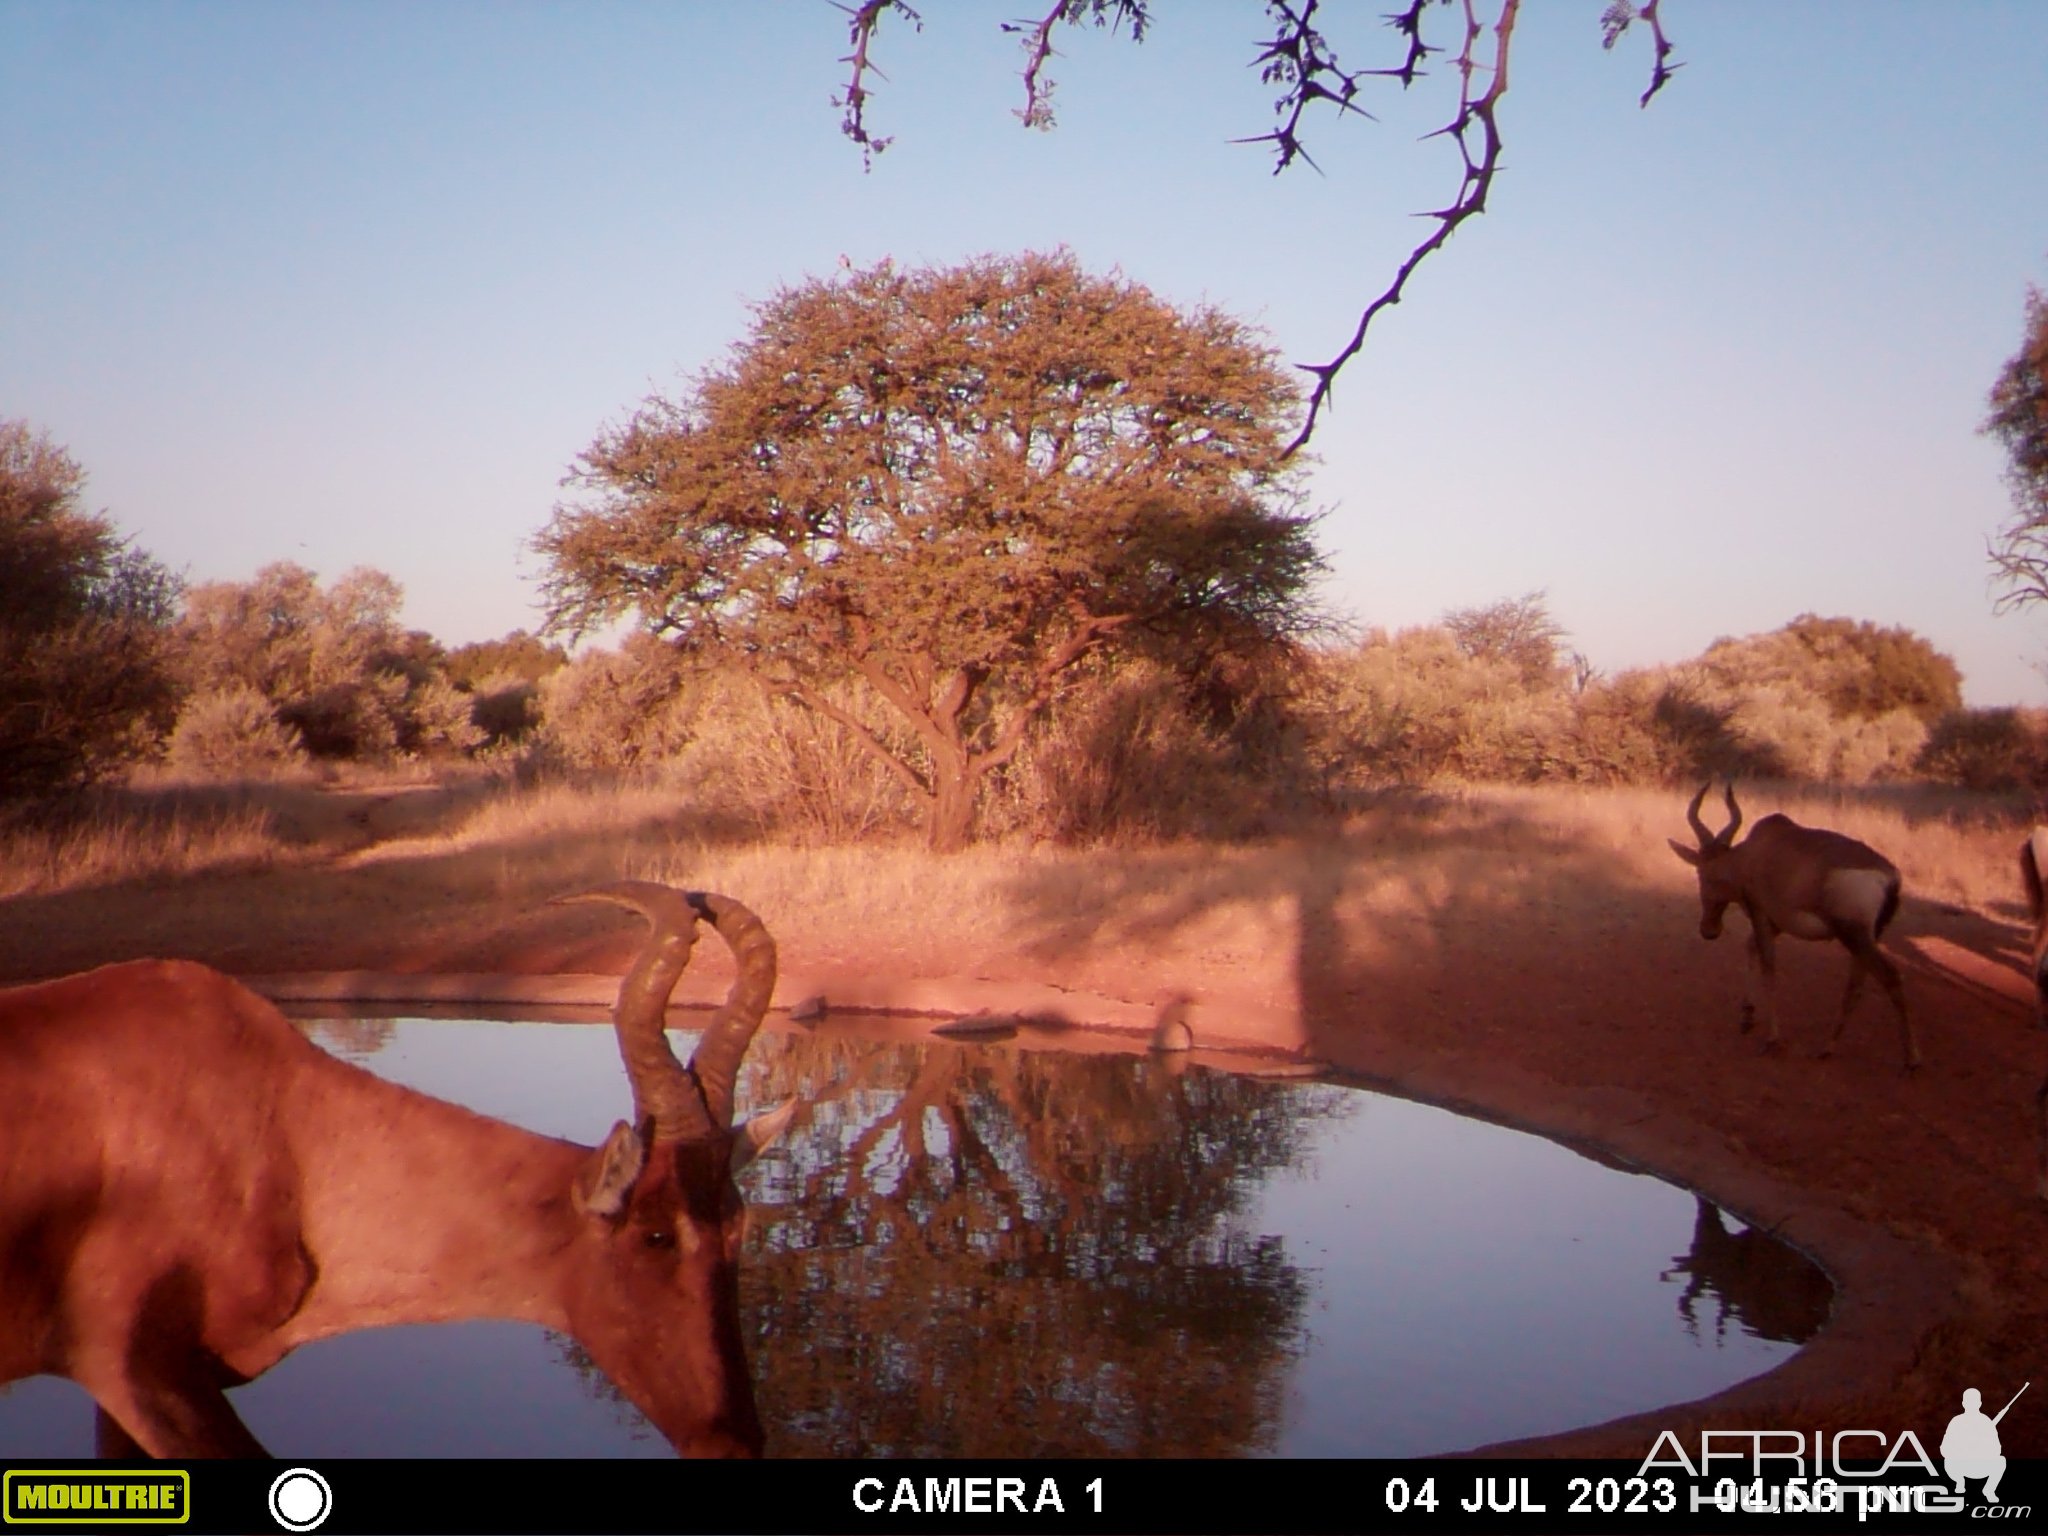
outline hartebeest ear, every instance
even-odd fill
[[[603,1144],[591,1154],[579,1170],[572,1184],[572,1199],[578,1212],[614,1221],[623,1213],[632,1189],[645,1166],[651,1130],[639,1129],[623,1121],[616,1123]]]
[[[773,1110],[750,1118],[739,1127],[736,1133],[730,1161],[731,1172],[736,1175],[785,1132],[793,1117],[798,1104],[797,1098],[791,1098]]]
[[[1701,861],[1701,851],[1672,839],[1667,839],[1668,844],[1678,856],[1688,864],[1697,867]]]

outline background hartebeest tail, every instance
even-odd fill
[[[1836,940],[1848,950],[1852,961],[1835,1028],[1820,1055],[1833,1054],[1868,975],[1876,977],[1898,1017],[1906,1069],[1916,1069],[1921,1062],[1898,969],[1880,950],[1881,937],[1899,909],[1903,881],[1895,865],[1869,846],[1834,831],[1801,826],[1780,813],[1763,817],[1739,845],[1734,839],[1743,819],[1731,781],[1724,792],[1730,820],[1720,832],[1710,831],[1698,813],[1711,785],[1703,785],[1686,810],[1697,846],[1668,840],[1675,853],[1697,871],[1702,909],[1700,932],[1705,939],[1718,939],[1727,907],[1738,904],[1749,920],[1749,993],[1743,1005],[1742,1028],[1749,1030],[1761,1003],[1768,1051],[1781,1049],[1775,1001],[1775,940],[1781,933],[1808,940]]]
[[[2020,849],[2020,866],[2031,919],[2029,966],[2037,1023],[2048,1028],[2048,883],[2048,825],[2034,827]],[[2048,1078],[2044,1078],[2035,1096],[2037,1131],[2037,1186],[2042,1199],[2048,1200]]]
[[[789,1108],[734,1129],[736,1072],[774,989],[776,948],[757,916],[733,899],[634,882],[586,894],[643,913],[650,933],[620,989],[614,1017],[635,1106],[596,1150],[533,1133],[385,1081],[322,1050],[265,1000],[214,969],[182,961],[137,961],[0,993],[0,1098],[9,1114],[0,1148],[0,1383],[45,1372],[76,1380],[100,1405],[105,1453],[185,1457],[265,1454],[223,1394],[306,1342],[370,1326],[487,1316],[535,1322],[572,1336],[682,1454],[758,1456],[764,1443],[741,1337],[736,1274],[745,1214],[732,1176],[787,1119]],[[662,1031],[665,1003],[690,957],[699,922],[710,922],[737,956],[738,975],[687,1067],[674,1060]]]

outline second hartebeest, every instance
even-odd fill
[[[2048,1028],[2048,884],[2048,826],[2034,827],[2020,849],[2020,865],[2031,918],[2030,975],[2038,1024]],[[2037,1127],[2037,1185],[2041,1197],[2048,1201],[2048,1078],[2044,1078],[2034,1098]]]
[[[1763,817],[1739,844],[1734,840],[1743,820],[1731,781],[1725,788],[1729,822],[1720,832],[1710,831],[1698,813],[1711,784],[1703,786],[1686,809],[1698,846],[1668,840],[1674,852],[1697,871],[1702,908],[1700,931],[1705,939],[1718,939],[1727,907],[1739,904],[1749,921],[1749,989],[1743,1005],[1742,1029],[1751,1030],[1761,1001],[1768,1051],[1781,1049],[1775,1003],[1775,940],[1781,933],[1808,940],[1837,940],[1850,952],[1851,966],[1835,1029],[1820,1054],[1830,1056],[1838,1044],[1867,975],[1877,977],[1899,1020],[1906,1069],[1916,1069],[1921,1063],[1898,969],[1881,951],[1880,939],[1899,908],[1902,884],[1900,873],[1888,859],[1862,842],[1832,831],[1802,826],[1780,813]]]
[[[183,1458],[266,1454],[224,1395],[309,1341],[376,1325],[486,1317],[531,1321],[572,1336],[681,1454],[758,1456],[764,1444],[743,1345],[736,1285],[745,1211],[732,1177],[786,1123],[792,1106],[733,1127],[735,1076],[774,990],[776,946],[756,914],[730,898],[629,881],[564,899],[624,904],[649,918],[650,935],[620,987],[614,1017],[634,1110],[596,1149],[539,1135],[383,1080],[320,1049],[266,1000],[222,973],[188,961],[140,960],[0,993],[0,1384],[45,1372],[77,1381],[98,1403],[101,1453]],[[711,923],[735,954],[738,975],[685,1068],[664,1038],[664,1008],[691,955],[699,920]]]

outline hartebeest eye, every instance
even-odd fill
[[[641,1238],[646,1247],[657,1249],[670,1249],[676,1245],[676,1237],[673,1231],[665,1229],[653,1229],[645,1232]]]

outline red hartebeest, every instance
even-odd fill
[[[683,1455],[758,1456],[763,1442],[741,1336],[736,1274],[745,1213],[732,1176],[786,1124],[792,1105],[733,1129],[734,1078],[774,990],[776,946],[757,916],[732,899],[631,881],[565,898],[622,904],[648,917],[651,934],[620,987],[614,1018],[635,1107],[596,1150],[535,1134],[388,1082],[322,1051],[267,1001],[218,971],[188,961],[136,961],[0,993],[0,1383],[47,1372],[77,1381],[98,1403],[102,1453],[180,1457],[265,1455],[224,1394],[307,1342],[374,1325],[486,1317],[531,1321],[571,1335]],[[663,1035],[665,1003],[688,962],[700,920],[711,922],[736,956],[738,975],[687,1067],[678,1064]]]
[[[2021,847],[2020,860],[2023,883],[2027,895],[2031,919],[2030,972],[2038,1024],[2048,1028],[2048,885],[2048,827],[2035,827]],[[2037,1173],[2039,1194],[2048,1200],[2048,1079],[2044,1079],[2035,1096],[2037,1127]]]
[[[1750,922],[1749,989],[1742,1010],[1742,1030],[1752,1029],[1761,991],[1767,1050],[1781,1049],[1775,1002],[1775,940],[1780,933],[1811,940],[1837,939],[1850,953],[1851,967],[1834,1032],[1820,1054],[1827,1057],[1836,1049],[1867,974],[1876,976],[1898,1016],[1907,1070],[1918,1068],[1920,1057],[1906,1006],[1900,973],[1879,947],[1880,938],[1897,911],[1903,882],[1895,865],[1867,845],[1839,833],[1801,826],[1780,813],[1764,817],[1739,845],[1733,841],[1743,819],[1731,783],[1725,787],[1729,824],[1717,834],[1709,830],[1698,813],[1710,786],[1703,786],[1688,806],[1687,817],[1697,839],[1697,848],[1669,839],[1672,849],[1697,871],[1702,905],[1701,935],[1708,940],[1718,939],[1727,906],[1739,904]]]

